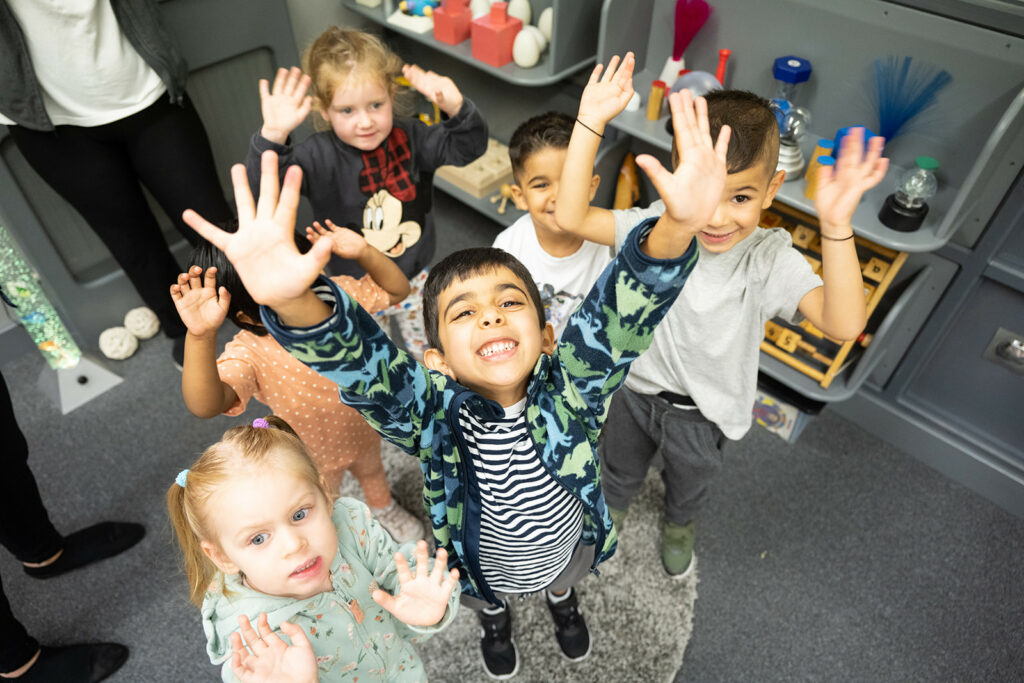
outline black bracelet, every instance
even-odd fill
[[[821,239],[832,241],[845,241],[853,238],[856,234],[852,233],[848,236],[843,238],[835,238],[826,236],[823,234],[820,235]]]
[[[575,121],[588,130],[596,135],[602,139],[604,139],[605,136],[590,127],[586,124],[582,122],[578,117]]]

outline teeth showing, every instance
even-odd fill
[[[498,342],[489,345],[480,350],[479,355],[483,357],[488,357],[494,354],[511,350],[516,347],[516,343],[512,341],[504,341]]]
[[[303,566],[295,570],[293,573],[300,573],[311,567],[316,562],[316,558],[313,558]]]

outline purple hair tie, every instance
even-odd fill
[[[266,419],[262,418],[258,418],[252,421],[252,428],[261,428],[265,429],[270,427],[270,425]]]

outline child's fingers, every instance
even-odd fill
[[[597,64],[592,71],[590,78],[588,81],[588,85],[594,84],[599,82],[601,73],[603,69],[603,64]]]
[[[186,209],[182,214],[182,220],[205,239],[218,248],[224,251],[231,235],[205,220],[197,213],[190,209]],[[244,166],[242,166],[242,172],[244,175]]]
[[[610,82],[613,78],[619,65],[620,59],[618,55],[614,55],[610,59],[601,82],[604,83]]]
[[[412,580],[412,576],[408,562],[404,555],[397,551],[394,555],[396,566],[397,577],[401,585]]]
[[[877,185],[886,175],[889,165],[889,158],[879,158],[876,162],[871,172],[865,180],[865,189],[868,189]]]
[[[226,312],[230,306],[230,302],[231,298],[230,292],[225,287],[221,286],[218,291],[219,301],[220,307],[222,311]]]
[[[642,154],[635,158],[635,162],[648,176],[661,196],[665,196],[664,190],[667,192],[668,185],[671,179],[671,174],[657,159],[650,155],[646,154]]]
[[[371,597],[376,603],[389,612],[394,612],[396,600],[395,597],[382,590],[378,589],[372,592]]]
[[[244,663],[250,655],[242,643],[242,639],[238,632],[232,632],[229,637],[232,648],[231,669],[240,680],[245,670]]]
[[[682,150],[693,146],[696,140],[693,130],[695,126],[693,112],[692,97],[689,91],[685,89],[677,93],[669,94],[669,103],[677,147],[681,154]]]
[[[269,82],[265,79],[258,79],[258,85],[259,93],[261,101],[269,97],[270,95],[270,89]]]
[[[332,219],[325,219],[326,225],[329,231],[333,232],[339,229],[337,225],[333,223]],[[327,230],[324,231],[327,232]]]
[[[274,95],[278,95],[282,93],[287,75],[287,70],[283,67],[279,67],[276,73],[270,93]]]
[[[311,249],[301,257],[310,261],[314,264],[315,271],[322,270],[329,260],[332,252],[332,244],[331,240],[326,239],[316,241]]]
[[[441,585],[442,589],[446,591],[450,595],[459,581],[459,573],[457,569],[452,569],[447,574]]]
[[[256,205],[249,184],[248,177],[245,165],[241,164],[236,164],[231,167],[231,176],[237,214],[241,225],[255,217],[255,213]]]
[[[300,191],[302,180],[302,171],[300,166],[288,166],[274,212],[276,223],[293,225],[298,208],[300,197]]]
[[[259,636],[252,627],[247,615],[243,614],[238,616],[238,620],[241,634],[244,639],[247,646],[255,653],[257,647],[267,645],[261,641]]]
[[[269,626],[268,619],[266,613],[261,613],[258,618],[257,626],[261,640],[269,647],[274,646],[282,642]]]
[[[421,539],[416,544],[414,555],[415,563],[416,561],[415,574],[416,578],[421,578],[428,577],[428,560],[427,545],[425,541]]]
[[[697,97],[694,102],[695,117],[700,136],[702,140],[710,140],[710,126],[708,116],[707,103],[705,97]]]
[[[435,555],[435,560],[432,573],[431,578],[436,585],[440,585],[448,572],[447,565],[447,553],[444,548],[440,548]]]
[[[287,621],[285,621],[280,624],[281,629],[289,638],[293,647],[307,648],[311,649],[311,645],[302,628],[297,625]]]
[[[714,150],[718,158],[725,164],[727,161],[728,146],[731,138],[731,127],[723,124],[720,128],[718,138],[715,144]]]
[[[216,267],[211,267],[207,269],[204,277],[203,286],[207,288],[216,289]]]
[[[259,198],[256,204],[255,215],[259,217],[269,217],[273,215],[278,204],[278,198],[280,190],[278,172],[278,161],[276,153],[268,150],[261,155],[261,172],[259,194]]]
[[[197,267],[193,267],[188,271],[189,278],[188,282],[190,289],[197,290],[202,287],[202,282],[200,277],[203,271]]]

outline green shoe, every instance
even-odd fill
[[[693,566],[693,551],[695,535],[694,523],[692,521],[684,525],[680,525],[667,521],[662,525],[661,548],[661,557],[664,569],[673,579],[682,579],[688,576]]]
[[[627,514],[627,509],[620,509],[608,506],[609,513],[617,532],[621,534],[623,527],[624,520]]]

